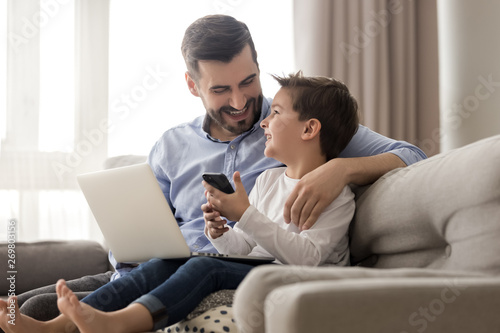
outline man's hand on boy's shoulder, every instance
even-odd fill
[[[349,184],[364,185],[371,184],[377,180],[383,175],[392,170],[407,166],[400,157],[390,152],[371,156],[348,158],[337,158],[333,159],[305,175],[295,187],[286,202],[284,209],[284,218],[287,223],[292,222],[302,230],[306,230],[312,227],[326,207],[338,197],[345,186]]]
[[[338,197],[344,188],[349,182],[345,168],[340,160],[332,160],[305,175],[296,185],[286,201],[284,208],[284,218],[286,223],[293,223],[298,226],[300,230],[306,230],[312,227],[326,207]]]

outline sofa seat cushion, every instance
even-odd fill
[[[451,270],[463,270],[494,274],[500,274],[500,243],[497,238],[500,233],[500,134],[430,158],[405,168],[395,170],[383,176],[366,191],[357,201],[357,209],[351,229],[351,248],[352,262],[358,265],[383,268],[406,267],[422,267]]]

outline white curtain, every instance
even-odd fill
[[[9,0],[7,4],[7,92],[5,133],[1,143],[0,162],[0,227],[0,235],[6,235],[8,220],[17,219],[17,241],[28,241],[44,239],[101,239],[101,235],[84,200],[76,183],[76,174],[101,168],[107,155],[106,129],[108,97],[107,93],[109,0],[77,0],[71,1]],[[68,17],[73,34],[69,41],[55,38],[56,46],[69,46],[70,52],[58,62],[53,59],[58,57],[57,51],[47,49],[61,29],[68,28],[64,24]],[[39,134],[45,127],[50,128],[55,139],[50,145],[61,147],[56,149],[44,148],[43,136]],[[52,75],[58,75],[62,70],[50,72],[51,66],[64,66],[63,62],[67,62],[69,75],[60,80],[45,80]],[[69,95],[69,104],[56,105],[54,99],[67,100]],[[48,81],[58,83],[51,86],[46,85]],[[61,113],[53,113],[57,107]],[[47,121],[50,126],[43,127]]]
[[[297,67],[302,69],[305,74],[332,76],[345,82],[359,102],[362,123],[374,130],[387,136],[417,144],[430,137],[433,129],[438,127],[438,89],[437,74],[427,86],[428,92],[422,91],[429,79],[429,74],[419,57],[428,57],[430,62],[426,66],[437,66],[437,32],[435,27],[430,32],[434,49],[425,54],[418,47],[424,45],[420,33],[425,30],[421,26],[436,26],[435,17],[435,3],[428,1],[419,5],[416,1],[406,0],[316,0],[306,1],[296,0],[294,4],[295,32],[295,52]],[[437,144],[423,148],[429,155],[437,153]],[[420,107],[428,107],[429,94],[432,98],[430,110],[419,109],[419,101],[427,99]],[[433,121],[428,125],[429,113]],[[418,6],[425,6],[426,13]],[[428,128],[421,128],[424,123]]]

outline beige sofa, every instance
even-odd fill
[[[184,321],[165,329],[166,332],[237,332],[237,324],[241,332],[304,333],[321,332],[364,333],[368,332],[421,333],[500,332],[500,136],[496,136],[447,153],[438,155],[408,167],[388,173],[371,186],[356,189],[357,210],[351,229],[351,250],[353,267],[336,268],[332,267],[271,266],[255,268],[236,291],[233,307],[233,291],[222,291],[209,297]],[[54,262],[54,267],[26,264],[22,271],[28,282],[22,288],[33,287],[34,276],[49,272],[48,282],[52,283],[63,273],[78,276],[89,273],[72,271],[62,258],[38,249],[30,248],[31,262]],[[80,243],[82,254],[93,248],[99,263],[97,272],[107,270],[106,252],[92,244]],[[106,168],[144,161],[142,157],[120,157],[108,161]],[[63,254],[71,244],[62,243],[58,248]]]
[[[284,266],[271,266],[255,268],[236,291],[233,315],[241,332],[270,332],[274,333],[321,332],[363,333],[368,332],[422,333],[447,332],[459,333],[500,332],[500,134],[459,149],[438,155],[408,167],[388,173],[358,196],[356,213],[351,230],[351,254],[354,267],[340,268],[315,268]]]

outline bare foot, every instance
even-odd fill
[[[49,332],[46,322],[41,322],[20,313],[18,305],[16,296],[12,296],[6,301],[0,299],[0,326],[6,333],[41,332]]]
[[[65,280],[59,280],[56,285],[56,290],[58,297],[57,305],[60,311],[77,326],[81,333],[86,333],[97,332],[95,333],[105,332],[109,333],[114,332],[118,332],[120,329],[116,323],[112,319],[112,315],[109,313],[103,312],[96,309],[87,304],[80,302],[76,296],[67,286]]]

